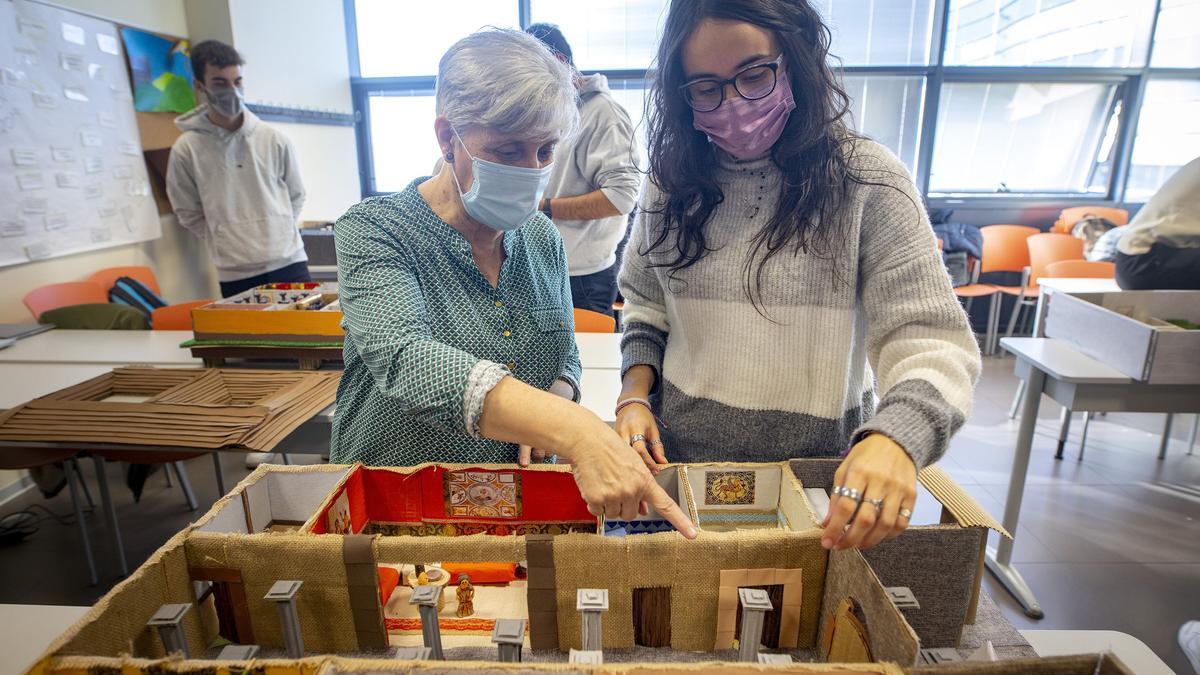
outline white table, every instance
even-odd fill
[[[0,410],[8,409],[111,371],[114,366],[109,364],[79,363],[29,363],[0,361]]]
[[[10,347],[0,350],[0,363],[52,363],[59,364],[76,363],[120,365],[139,364],[168,365],[201,365],[201,360],[192,356],[190,350],[179,348],[180,343],[192,338],[192,331],[116,330],[71,330],[55,329],[20,340]]]
[[[1128,634],[1110,630],[1020,630],[1022,634],[1039,656],[1051,656],[1100,653],[1111,652],[1136,675],[1174,675],[1174,671],[1142,641]]]
[[[1102,412],[1200,413],[1200,385],[1154,385],[1134,380],[1105,364],[1088,357],[1065,342],[1044,338],[1006,338],[1001,341],[1002,347],[1016,356],[1015,373],[1025,383],[1026,393],[1022,400],[1020,423],[1002,523],[1013,539],[1001,538],[997,548],[987,552],[986,566],[1020,603],[1029,617],[1041,618],[1043,613],[1032,591],[1011,562],[1014,539],[1018,531],[1020,510],[1041,398],[1044,393],[1066,408]]]
[[[85,614],[91,608],[72,606],[0,604],[0,654],[5,655],[0,661],[0,675],[24,672],[41,655],[51,642]]]
[[[612,369],[619,370],[621,366],[621,359],[620,342],[622,335],[618,333],[576,333],[576,341],[579,351],[581,364],[584,369]]]

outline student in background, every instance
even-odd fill
[[[1129,226],[1125,227],[1117,244],[1116,265],[1116,278],[1121,288],[1127,290],[1150,290],[1159,289],[1200,290],[1200,156],[1187,163],[1171,176],[1138,212]]]
[[[584,77],[575,71],[572,51],[557,25],[537,22],[525,30],[546,44],[561,61],[571,66],[579,99],[580,124],[577,133],[560,144],[545,197],[541,200],[540,210],[552,219],[562,236],[566,249],[574,307],[612,315],[612,307],[617,295],[618,262],[615,253],[627,230],[627,216],[634,209],[641,180],[632,124],[628,114],[610,95],[607,78],[602,73]]]
[[[205,241],[218,274],[223,298],[266,283],[311,281],[306,256],[296,222],[305,198],[294,147],[283,134],[261,122],[243,103],[242,58],[232,46],[211,39],[193,46],[190,56],[199,106],[175,121],[183,133],[171,149],[167,178],[168,196],[181,225]]]

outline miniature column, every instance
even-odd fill
[[[255,658],[260,649],[258,645],[226,645],[218,655],[217,659],[221,661],[248,661]]]
[[[421,620],[424,646],[431,650],[431,658],[437,660],[444,660],[438,617],[437,603],[442,591],[442,587],[432,585],[414,586],[410,599],[410,604],[418,605]]]
[[[582,651],[602,651],[602,645],[601,614],[608,610],[608,589],[577,589],[577,609],[582,615]]]
[[[302,658],[304,653],[304,643],[294,599],[303,582],[295,580],[282,580],[276,582],[264,597],[265,600],[275,602],[278,610],[286,652],[289,658]]]
[[[584,651],[571,649],[569,653],[569,663],[574,664],[603,665],[603,656],[601,651]]]
[[[427,647],[396,647],[394,655],[397,660],[429,660],[431,657],[431,650]]]
[[[498,661],[503,662],[509,662],[514,663],[522,661],[522,650],[526,627],[526,619],[496,619],[491,638],[492,642],[498,646]]]
[[[150,627],[154,627],[157,631],[167,655],[174,653],[182,653],[185,659],[190,657],[186,636],[183,630],[182,623],[184,617],[191,608],[191,603],[162,605],[146,624]]]
[[[786,654],[758,653],[758,664],[773,665],[785,665],[792,664],[793,660],[791,656]]]
[[[764,590],[755,588],[739,588],[738,591],[742,612],[740,632],[739,661],[746,662],[756,662],[761,642],[765,613],[773,609],[768,593]]]

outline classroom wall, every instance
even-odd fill
[[[201,2],[228,2],[233,44],[244,57],[247,100],[253,103],[328,110],[348,114],[352,112],[343,3],[335,0],[197,0]],[[296,149],[308,196],[300,217],[304,220],[333,220],[361,199],[358,175],[356,138],[353,127],[268,122],[291,138]]]

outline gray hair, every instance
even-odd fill
[[[558,134],[563,138],[573,134],[578,123],[577,92],[574,86],[572,69],[557,59],[543,43],[524,32],[508,29],[488,28],[467,36],[450,47],[440,60],[436,88],[436,110],[438,115],[446,117],[457,131],[472,127],[488,127],[503,134],[532,139]]]

